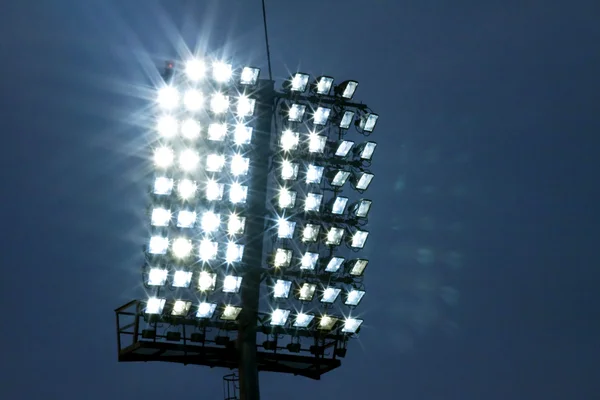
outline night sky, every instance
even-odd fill
[[[474,400],[595,399],[600,391],[598,232],[600,99],[600,4],[593,1],[508,1],[268,0],[268,10],[273,70],[278,82],[297,70],[360,81],[356,96],[382,116],[372,137],[379,145],[374,158],[375,179],[368,195],[375,200],[368,244],[367,294],[360,307],[366,321],[359,338],[352,342],[342,367],[318,380],[261,373],[261,392],[263,399],[349,399],[372,398]],[[136,0],[12,0],[0,4],[1,116],[3,144],[0,148],[2,192],[0,262],[4,272],[0,280],[3,315],[0,385],[3,399],[41,399],[223,398],[221,379],[227,370],[159,363],[119,364],[117,358],[114,308],[144,295],[141,282],[142,244],[145,239],[147,133],[135,122],[147,111],[149,90],[156,81],[162,60],[184,55],[185,45],[234,58],[235,63],[260,65],[267,77],[260,0]]]

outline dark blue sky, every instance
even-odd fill
[[[261,386],[263,399],[347,398],[458,399],[593,399],[600,390],[596,361],[600,358],[598,295],[598,163],[600,40],[599,5],[592,1],[421,1],[417,2],[308,0],[300,2],[270,0],[268,4],[274,73],[278,80],[297,70],[360,81],[357,97],[382,115],[373,138],[380,144],[373,164],[376,176],[370,196],[376,200],[368,252],[373,262],[367,271],[367,296],[361,305],[367,321],[359,339],[352,343],[342,368],[317,381],[262,373]],[[221,377],[227,371],[165,364],[118,364],[113,308],[141,295],[141,243],[144,238],[144,132],[134,123],[146,104],[140,96],[156,76],[154,64],[177,54],[183,40],[233,57],[239,62],[265,66],[260,1],[124,0],[21,0],[0,5],[1,116],[3,144],[0,149],[3,202],[0,211],[3,224],[0,253],[3,318],[0,385],[6,399],[118,399],[175,396],[222,399]]]

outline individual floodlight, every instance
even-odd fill
[[[281,136],[280,141],[281,148],[285,151],[289,151],[296,150],[298,146],[299,140],[299,133],[294,131],[287,129],[282,132]]]
[[[356,333],[359,328],[363,322],[363,321],[364,320],[360,319],[349,318],[344,321],[344,325],[342,329],[342,332],[351,334]]]
[[[291,281],[278,279],[273,286],[273,297],[276,298],[287,298],[291,289],[291,285],[292,283]]]
[[[200,260],[205,262],[210,261],[216,259],[218,252],[218,243],[214,241],[207,239],[201,239],[199,246],[199,253],[198,253]]]
[[[198,290],[205,292],[214,290],[216,286],[216,273],[212,273],[207,271],[201,271],[199,275],[198,284]]]
[[[320,209],[323,197],[323,194],[317,193],[307,193],[305,200],[304,209],[305,212],[318,212]]]
[[[192,241],[184,237],[179,237],[174,240],[172,244],[172,248],[171,249],[173,254],[176,258],[183,259],[189,257],[192,251]]]
[[[316,290],[316,284],[310,283],[303,283],[300,287],[298,293],[298,299],[302,301],[312,301],[313,298]]]
[[[350,275],[355,276],[361,276],[366,268],[368,264],[368,260],[364,259],[355,259],[350,265],[350,272],[349,270]]]
[[[206,170],[210,172],[219,172],[222,170],[225,163],[225,157],[221,154],[211,153],[206,156]]]
[[[227,246],[226,253],[226,262],[230,264],[232,263],[239,262],[242,260],[244,249],[244,245],[240,244],[237,244],[233,242],[229,242]]]
[[[284,89],[293,92],[301,93],[307,90],[308,83],[309,79],[309,75],[305,73],[296,73],[284,83]]]
[[[315,133],[310,133],[309,136],[309,144],[308,148],[310,153],[322,154],[324,151],[327,141],[327,137],[322,135],[319,135]]]
[[[194,197],[196,193],[197,187],[197,186],[195,182],[188,179],[182,179],[178,184],[177,189],[179,197],[185,200],[188,200]]]
[[[192,272],[190,271],[176,270],[173,276],[173,281],[172,283],[173,287],[189,287],[192,277]]]
[[[282,188],[279,192],[278,197],[278,204],[279,208],[284,209],[289,209],[294,207],[296,202],[297,192],[290,190],[286,188]]]
[[[212,64],[212,74],[213,78],[216,82],[223,83],[227,82],[231,79],[233,72],[231,64],[219,61]]]
[[[145,312],[148,314],[161,314],[163,311],[164,306],[166,302],[166,299],[162,298],[160,298],[152,297],[147,300]]]
[[[344,234],[344,229],[342,228],[337,227],[333,227],[327,232],[326,243],[327,245],[331,245],[336,246],[340,245]]]
[[[216,303],[201,302],[198,306],[196,317],[201,319],[205,319],[212,318],[216,309],[217,305]]]
[[[307,184],[320,184],[323,175],[324,169],[324,167],[311,164],[307,166],[306,179],[307,180],[305,180]]]
[[[306,224],[303,231],[302,237],[302,241],[305,242],[309,242],[313,243],[317,241],[320,230],[320,225],[312,224]]]
[[[259,68],[249,67],[244,67],[242,70],[240,77],[240,84],[243,85],[252,86],[256,85],[259,76],[260,70]]]
[[[338,142],[337,147],[334,153],[336,157],[346,158],[354,144],[354,142],[346,140],[341,140],[343,141]]]
[[[333,256],[329,261],[325,269],[326,273],[327,272],[333,273],[338,271],[342,265],[345,259],[342,257]]]
[[[199,90],[193,89],[188,89],[184,95],[183,102],[187,110],[192,112],[197,111],[201,108],[204,102],[204,98],[202,94]]]
[[[364,246],[370,232],[358,230],[352,235],[350,246],[353,248],[362,249]]]
[[[220,215],[215,213],[211,211],[207,211],[202,214],[200,223],[202,231],[205,233],[213,233],[217,231],[220,225],[221,220]]]
[[[367,217],[371,207],[373,201],[365,199],[361,199],[358,203],[355,203],[352,207],[352,212],[355,217],[360,218],[365,218]]]
[[[355,113],[352,111],[344,111],[344,113],[341,119],[340,120],[339,127],[342,129],[349,129],[351,125],[354,118]]]
[[[172,110],[176,108],[179,104],[179,93],[176,88],[169,86],[165,86],[158,91],[157,101],[160,107],[166,110]]]
[[[248,186],[242,185],[236,182],[235,182],[230,185],[229,190],[229,199],[231,203],[236,204],[242,204],[246,202],[247,198]]]
[[[228,222],[228,234],[230,235],[234,235],[243,234],[245,226],[245,220],[246,218],[235,214],[231,214],[229,217]]]
[[[282,218],[280,218],[278,222],[278,238],[285,239],[291,239],[293,236],[296,224],[297,223],[293,221],[289,221]]]
[[[182,210],[178,212],[177,221],[177,226],[181,228],[191,228],[194,226],[196,219],[196,211]]]
[[[242,309],[241,307],[231,306],[232,305],[229,305],[225,306],[223,311],[220,317],[222,320],[231,321],[235,321],[239,315]]]
[[[303,105],[295,103],[293,104],[292,104],[289,110],[288,116],[288,120],[291,122],[300,122],[303,120],[305,112],[306,112],[306,105]]]
[[[362,299],[365,293],[365,291],[361,290],[353,289],[349,291],[348,290],[346,297],[345,304],[351,306],[357,306]]]
[[[170,167],[173,163],[174,158],[174,154],[172,149],[167,147],[160,147],[154,150],[154,161],[155,165],[159,168],[166,168]]]
[[[224,191],[224,183],[219,183],[213,180],[209,180],[206,185],[205,192],[206,199],[210,201],[217,201],[222,200]]]
[[[319,255],[318,253],[312,252],[306,252],[303,256],[301,260],[301,264],[300,269],[307,270],[314,270],[318,261]]]
[[[319,126],[325,125],[327,124],[329,117],[331,113],[331,108],[321,107],[319,106],[315,112],[314,111],[313,119],[313,123],[316,125],[321,125]]]
[[[324,315],[319,319],[319,323],[318,327],[320,330],[324,330],[328,331],[333,329],[333,328],[337,322],[337,319],[333,317],[325,315]]]
[[[239,96],[237,100],[236,111],[238,117],[248,117],[253,115],[255,111],[256,99],[252,98],[243,95]]]
[[[281,166],[281,178],[284,180],[296,180],[298,175],[299,168],[299,164],[297,163],[293,163],[288,160],[283,160]]]
[[[364,172],[363,172],[353,175],[352,182],[356,190],[363,191],[367,189],[373,179],[374,175],[370,173]]]
[[[249,144],[251,140],[253,128],[245,125],[242,122],[236,125],[234,132],[234,141],[236,145],[240,145]]]
[[[148,274],[147,280],[147,284],[153,286],[161,286],[165,284],[167,279],[168,274],[168,270],[167,269],[159,268],[151,268]]]
[[[225,137],[227,133],[227,127],[226,123],[213,123],[209,125],[208,130],[208,139],[214,141],[222,141]]]
[[[229,96],[217,92],[212,95],[210,102],[210,107],[211,111],[215,114],[220,114],[226,112],[229,107]]]
[[[168,237],[156,236],[152,236],[149,241],[148,250],[149,254],[161,255],[166,253],[169,243]]]
[[[302,313],[298,313],[293,324],[294,327],[299,328],[307,328],[314,318],[314,315],[310,314]]]
[[[185,149],[180,153],[178,161],[180,168],[184,171],[188,172],[192,171],[196,169],[199,163],[200,158],[198,153],[191,149]]]
[[[157,207],[152,210],[151,221],[151,225],[156,226],[162,226],[160,227],[168,226],[171,219],[171,214],[170,210],[161,207]]]
[[[172,192],[173,186],[173,179],[165,177],[156,177],[154,182],[153,189],[154,194],[161,195],[168,195]]]
[[[358,81],[348,80],[341,83],[337,86],[335,87],[334,92],[337,95],[341,96],[342,98],[350,100],[353,96],[357,88],[358,84]]]
[[[331,207],[331,213],[335,215],[342,215],[344,212],[347,204],[349,200],[347,197],[339,196],[337,196],[334,201]]]
[[[238,293],[240,289],[242,280],[241,276],[228,275],[224,277],[222,291],[225,293]]]
[[[233,176],[242,176],[247,174],[249,169],[249,158],[243,156],[239,154],[234,154],[231,159],[230,164],[230,171]]]
[[[192,59],[187,62],[185,68],[185,72],[189,80],[194,82],[198,81],[204,77],[206,73],[206,67],[204,62],[200,60],[196,59]]]
[[[275,267],[289,267],[291,262],[292,256],[292,251],[288,249],[281,248],[277,248],[274,255],[273,263]]]
[[[374,152],[377,145],[375,142],[369,141],[370,142],[365,142],[360,145],[355,149],[355,153],[357,153],[360,155],[360,159],[365,160],[371,160]]]
[[[273,326],[284,326],[289,316],[290,312],[290,310],[280,309],[276,309],[272,311],[270,324]]]
[[[335,302],[341,291],[339,288],[327,287],[323,292],[321,299],[321,302],[326,303],[331,303]]]
[[[179,128],[177,119],[170,115],[164,115],[158,119],[157,124],[157,130],[160,135],[165,138],[170,138],[174,137],[177,133]]]
[[[334,78],[326,76],[321,76],[317,78],[315,82],[314,87],[315,92],[319,95],[328,95],[332,87],[334,80]]]
[[[368,113],[361,117],[359,124],[359,128],[366,132],[371,132],[373,131],[375,126],[378,119],[378,114]]]
[[[348,179],[350,175],[349,171],[338,170],[336,171],[332,171],[327,175],[330,176],[330,182],[331,186],[337,187],[341,187],[345,184]]]
[[[199,137],[201,129],[200,125],[195,119],[189,118],[182,122],[181,127],[181,133],[184,138],[191,140],[193,140]]]

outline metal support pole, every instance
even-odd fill
[[[259,80],[256,95],[256,123],[252,139],[252,149],[250,153],[251,167],[251,173],[249,186],[247,222],[245,235],[248,239],[245,248],[243,260],[243,278],[241,292],[242,309],[239,320],[238,342],[239,362],[240,400],[260,400],[257,362],[256,341],[256,332],[260,293],[260,286],[262,266],[263,240],[265,226],[267,179],[269,164],[269,152],[274,102],[274,82],[269,80]]]

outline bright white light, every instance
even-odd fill
[[[185,149],[180,153],[179,160],[179,164],[180,168],[184,171],[190,172],[197,168],[200,158],[197,152],[191,149]]]
[[[252,116],[254,113],[256,101],[255,99],[244,96],[239,96],[237,102],[237,106],[236,111],[238,117],[245,117]]]
[[[232,175],[237,176],[242,176],[247,174],[249,169],[249,158],[243,156],[239,154],[234,154],[231,159],[230,166],[231,171]]]
[[[370,114],[367,114],[361,118],[359,127],[365,131],[366,132],[372,132],[378,119],[378,115],[376,114],[368,113]]]
[[[350,175],[350,172],[341,170],[338,170],[331,181],[331,185],[334,186],[339,187],[343,186],[348,179]]]
[[[341,140],[343,141],[339,142],[338,146],[335,152],[335,156],[340,157],[346,157],[352,148],[354,144],[354,142],[345,140]]]
[[[306,196],[305,200],[305,204],[304,211],[307,212],[318,212],[320,208],[323,197],[323,194],[315,193],[308,193]]]
[[[281,146],[284,151],[289,151],[294,150],[298,147],[299,139],[299,133],[287,129],[282,132],[280,140]]]
[[[182,210],[178,212],[177,222],[177,226],[183,228],[189,228],[193,227],[196,220],[196,212],[187,210]]]
[[[216,283],[216,273],[212,273],[205,271],[201,271],[199,275],[198,284],[198,289],[201,291],[211,291],[215,289]]]
[[[211,211],[207,211],[202,214],[201,220],[201,227],[204,233],[212,233],[218,230],[220,223],[220,215],[215,213]]]
[[[167,237],[157,236],[152,236],[149,241],[149,245],[148,250],[150,254],[165,254],[167,250],[169,242],[168,238]]]
[[[227,133],[227,124],[225,123],[213,123],[209,125],[208,132],[208,139],[214,141],[222,141],[225,137]]]
[[[318,184],[321,182],[324,170],[324,167],[310,164],[307,168],[306,177],[306,183],[309,184]]]
[[[299,300],[304,301],[311,301],[313,297],[316,290],[316,284],[308,283],[304,283],[300,288],[298,295]]]
[[[290,122],[301,122],[304,116],[306,109],[306,105],[294,104],[292,104],[289,111],[288,118]]]
[[[333,227],[332,227],[327,234],[326,244],[329,245],[340,245],[344,232],[343,228]]]
[[[288,221],[283,219],[279,219],[278,226],[278,238],[291,239],[293,236],[296,223],[296,222],[292,221]]]
[[[366,218],[368,214],[371,207],[372,202],[371,200],[361,199],[357,206],[355,208],[355,216],[359,218]]]
[[[163,310],[164,306],[166,302],[166,299],[156,298],[157,297],[152,297],[148,299],[145,312],[148,314],[161,314]]]
[[[225,163],[225,157],[222,155],[213,153],[206,156],[206,170],[212,172],[220,172],[222,169]]]
[[[313,132],[314,133],[310,133],[309,138],[309,152],[314,153],[322,154],[324,151],[326,145],[327,139],[327,137],[320,135],[317,134]]]
[[[196,192],[197,188],[197,187],[196,183],[188,179],[184,179],[179,182],[178,187],[178,193],[181,198],[185,200],[193,198]]]
[[[273,287],[273,297],[276,298],[288,298],[291,287],[292,282],[290,281],[277,279]]]
[[[184,138],[191,140],[193,140],[199,137],[201,128],[198,122],[191,118],[187,118],[182,124],[181,129],[181,133]]]
[[[306,89],[308,84],[309,76],[308,74],[300,73],[295,73],[291,81],[290,90],[296,92],[304,92]]]
[[[233,74],[232,65],[224,62],[214,62],[212,65],[213,79],[218,82],[222,83],[226,82],[230,80]]]
[[[172,246],[172,251],[174,256],[181,259],[189,257],[192,251],[192,242],[188,238],[181,237],[174,240]]]
[[[251,141],[251,139],[253,128],[245,125],[241,123],[236,125],[234,133],[234,141],[236,145],[240,145],[249,144]]]
[[[340,128],[344,129],[348,129],[351,125],[354,118],[354,114],[356,114],[352,111],[345,111],[339,125]]]
[[[290,310],[278,309],[274,309],[276,310],[273,310],[271,318],[271,322],[270,322],[272,326],[284,326],[289,316],[290,312]]]
[[[334,79],[330,77],[324,76],[318,78],[317,86],[316,88],[317,94],[321,95],[325,95],[329,94],[330,91],[333,84]]]
[[[155,268],[151,268],[148,275],[148,282],[147,280],[148,285],[157,286],[161,286],[165,284],[167,279],[168,274],[168,270],[167,269]]]
[[[215,303],[214,303],[203,302],[199,304],[197,312],[196,317],[201,319],[212,318],[216,309],[217,304]]]
[[[308,224],[304,227],[302,240],[305,242],[315,242],[317,241],[320,230],[320,226],[318,225],[312,224]]]
[[[323,107],[318,107],[313,116],[313,123],[316,125],[326,125],[327,122],[329,118],[332,109]]]
[[[241,217],[235,214],[231,214],[229,217],[228,224],[228,234],[230,235],[234,235],[241,234],[244,232],[245,222],[245,217]]]
[[[218,251],[218,243],[208,239],[204,239],[200,241],[199,250],[199,256],[201,260],[205,262],[210,261],[216,259]]]
[[[338,271],[342,265],[345,259],[342,257],[337,257],[335,256],[331,258],[326,267],[325,270],[327,272],[333,273]]]
[[[221,93],[214,93],[211,98],[210,105],[211,111],[216,114],[224,113],[229,107],[229,97]]]
[[[297,194],[297,192],[293,191],[290,190],[286,188],[282,188],[279,193],[278,200],[278,204],[279,208],[284,209],[293,208],[295,205]]]
[[[242,260],[244,248],[244,245],[238,244],[231,242],[229,242],[227,246],[226,255],[226,262],[229,263],[239,262]]]
[[[223,292],[226,293],[237,293],[239,290],[241,285],[242,279],[242,277],[238,276],[231,275],[227,275],[224,279],[223,284]]]
[[[321,302],[326,303],[332,303],[336,300],[339,295],[342,289],[329,287],[324,290],[321,300]]]
[[[248,187],[236,182],[230,185],[229,194],[229,199],[231,203],[235,204],[242,203],[246,203]]]
[[[343,214],[349,199],[347,197],[337,196],[332,206],[332,214],[337,215],[341,215]]]
[[[358,179],[358,180],[355,187],[357,190],[366,190],[370,184],[374,176],[373,174],[367,173],[362,173]]]
[[[169,86],[164,86],[166,87],[161,88],[158,92],[157,100],[160,107],[166,110],[171,110],[177,107],[179,103],[179,94],[177,90],[173,87]]]
[[[356,259],[350,271],[350,275],[357,276],[359,276],[363,274],[368,264],[368,260],[362,259]]]
[[[168,226],[171,218],[171,214],[170,210],[160,207],[158,208],[154,208],[152,212],[151,219],[151,224],[154,226]]]
[[[359,328],[363,322],[363,320],[361,319],[347,318],[344,323],[344,327],[342,328],[342,332],[347,333],[356,333],[356,332]]]
[[[288,160],[283,160],[282,162],[281,173],[281,178],[285,180],[293,180],[297,179],[298,172],[299,168],[299,166],[297,163],[293,163]]]
[[[175,271],[173,278],[173,287],[187,287],[190,285],[192,277],[192,272],[188,271],[187,271],[177,270],[179,271]]]
[[[332,330],[335,325],[337,321],[338,320],[334,318],[326,315],[324,315],[320,318],[319,325],[319,329],[324,330]]]
[[[184,99],[184,104],[187,110],[192,111],[197,111],[202,107],[204,100],[203,96],[201,92],[195,89],[190,89],[185,92]]]
[[[314,318],[314,315],[303,313],[298,313],[295,319],[293,326],[299,328],[306,328],[311,323]]]
[[[173,306],[171,313],[172,316],[186,316],[188,313],[191,306],[191,302],[187,301],[180,300],[176,300]]]
[[[157,130],[160,135],[165,138],[171,138],[177,134],[178,128],[178,123],[177,119],[170,115],[166,115],[158,119],[157,125]]]
[[[303,256],[301,262],[301,269],[310,270],[314,270],[316,266],[316,264],[318,260],[319,255],[318,253],[310,252],[306,252]]]
[[[353,306],[357,306],[358,304],[361,300],[365,293],[365,291],[353,289],[347,293],[347,297],[345,303],[347,305]]]
[[[358,82],[354,81],[347,81],[343,92],[342,95],[343,98],[350,99],[352,98],[357,88],[358,84]]]
[[[352,240],[350,246],[354,248],[363,248],[367,239],[369,232],[365,231],[363,231],[357,230],[352,237]]]
[[[260,69],[258,68],[248,67],[244,67],[241,73],[240,78],[240,84],[245,85],[249,85],[253,86],[257,83],[260,71]]]
[[[224,185],[223,183],[219,183],[213,180],[210,180],[207,182],[205,194],[206,195],[206,199],[210,201],[217,201],[222,199],[224,190]]]
[[[206,72],[206,67],[203,61],[196,59],[192,59],[187,61],[185,69],[186,74],[188,78],[192,81],[198,81],[204,77]]]
[[[292,257],[292,251],[288,249],[278,248],[275,253],[274,262],[274,266],[277,267],[289,267]]]
[[[227,305],[224,309],[224,310],[220,318],[223,320],[227,320],[232,321],[236,320],[239,315],[241,311],[241,307],[237,307],[229,305]]]
[[[167,195],[171,193],[172,192],[173,184],[173,179],[165,177],[158,177],[155,179],[154,186],[154,194],[161,195]]]
[[[374,152],[377,145],[375,142],[365,142],[362,148],[362,150],[360,154],[360,158],[366,160],[370,160],[372,157]]]
[[[162,168],[167,168],[172,165],[174,158],[174,154],[172,149],[167,147],[160,147],[155,149],[154,156],[154,162],[157,167]]]

